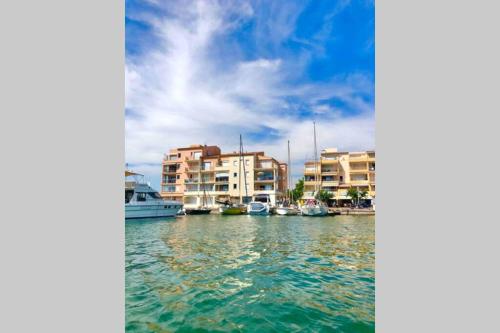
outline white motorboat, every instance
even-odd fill
[[[255,195],[252,201],[248,204],[247,213],[250,215],[270,215],[272,212],[271,202],[269,196],[270,195]]]
[[[300,211],[297,207],[291,206],[284,206],[280,207],[277,207],[276,210],[276,214],[286,216],[297,215],[301,212]]]
[[[176,201],[167,201],[162,198],[160,194],[143,181],[143,175],[129,171],[125,171],[125,175],[126,179],[125,184],[125,218],[128,219],[151,218],[162,217],[174,217],[182,210],[183,204]],[[134,180],[127,180],[128,177],[134,177]]]
[[[318,200],[314,199],[310,199],[305,201],[304,205],[302,205],[300,209],[303,216],[327,216],[328,214],[328,207],[322,202]]]

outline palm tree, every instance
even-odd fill
[[[347,192],[347,196],[351,197],[352,201],[356,204],[358,201],[360,196],[360,192],[355,188],[354,187],[350,187]]]
[[[330,192],[325,190],[320,190],[316,198],[317,199],[325,203],[327,203],[333,196],[334,195]]]
[[[359,206],[359,199],[365,199],[368,195],[368,191],[364,190],[363,190],[359,192],[358,204]]]

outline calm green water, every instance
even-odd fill
[[[126,332],[373,332],[375,312],[375,220],[373,216],[297,217],[264,217],[207,215],[203,216],[188,216],[165,220],[126,222]]]

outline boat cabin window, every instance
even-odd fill
[[[161,199],[161,197],[158,193],[154,192],[148,192],[148,195],[154,199]]]
[[[146,193],[137,193],[137,198],[135,199],[139,202],[147,201],[146,200]]]
[[[129,203],[130,201],[133,196],[134,192],[133,190],[125,190],[125,203]]]

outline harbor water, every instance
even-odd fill
[[[126,332],[135,332],[375,332],[375,216],[342,216],[320,217],[285,216],[225,216],[211,214],[152,220],[126,221]]]

